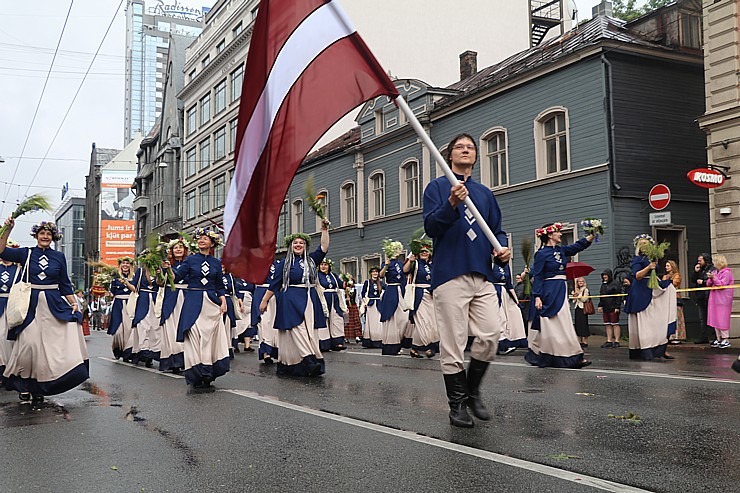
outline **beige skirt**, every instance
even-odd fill
[[[74,322],[61,321],[54,316],[49,309],[44,291],[40,291],[38,297],[38,302],[33,320],[18,336],[13,347],[3,376],[7,379],[7,388],[24,392],[30,392],[36,395],[53,395],[70,390],[89,378],[88,361],[88,354],[81,325]]]
[[[133,343],[132,330],[132,320],[125,311],[125,304],[121,325],[113,336],[112,347],[113,354],[117,357],[122,357],[127,358],[131,355]]]
[[[378,307],[378,299],[373,306],[368,306],[365,314],[366,320],[363,334],[363,338],[373,341],[381,341],[383,337],[383,328],[380,321],[381,316]]]
[[[288,366],[296,365],[302,362],[303,358],[313,355],[320,361],[323,357],[319,345],[319,331],[314,328],[314,322],[313,304],[309,301],[304,312],[304,319],[303,323],[289,330],[277,330],[277,337],[279,349],[278,358],[278,362]]]
[[[229,350],[230,342],[220,309],[219,305],[214,304],[208,297],[207,293],[203,291],[203,297],[201,311],[195,323],[185,334],[184,345],[184,355],[186,378],[187,380],[189,370],[196,369],[196,373],[208,375],[213,379],[223,374],[228,370]],[[210,367],[214,367],[215,374],[211,374]],[[198,369],[198,367],[209,367],[209,369]],[[221,367],[225,366],[225,370]]]
[[[527,338],[521,311],[519,307],[504,289],[502,292],[502,305],[506,320],[500,339],[503,340],[515,341]]]
[[[5,311],[0,317],[0,368],[5,367],[10,358],[14,341],[7,340],[8,330],[7,317]]]
[[[413,335],[413,344],[416,346],[424,347],[430,344],[439,342],[440,339],[438,329],[436,316],[432,297],[431,293],[425,291],[419,306],[414,315],[415,329]]]
[[[177,292],[178,296],[172,313],[161,327],[160,361],[165,360],[173,355],[183,353],[184,351],[184,343],[176,342],[178,323],[184,302],[184,293]]]

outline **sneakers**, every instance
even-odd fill
[[[720,341],[716,339],[711,343],[711,347],[716,348],[718,348],[720,344]]]
[[[613,343],[611,342],[605,342],[599,347],[602,348],[611,348]]]
[[[717,347],[721,349],[724,349],[732,347],[729,341],[725,339],[720,342],[719,343]]]

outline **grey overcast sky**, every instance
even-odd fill
[[[0,154],[5,162],[0,164],[0,215],[5,219],[14,209],[17,201],[32,193],[45,193],[58,206],[62,186],[68,181],[71,194],[84,196],[84,178],[87,173],[92,142],[99,147],[121,149],[123,145],[125,2],[113,18],[121,0],[74,0],[70,16],[55,59],[52,73],[44,89],[45,82],[70,4],[70,0],[37,0],[33,2],[3,2],[2,22],[0,26],[0,92],[3,96],[3,110],[0,119]],[[32,224],[50,217],[46,213],[40,212],[21,217],[12,236],[24,246],[35,244],[29,233]],[[591,17],[591,7],[599,0],[566,0],[577,6],[580,21]],[[404,44],[408,52],[413,52],[413,42],[420,42],[413,30],[408,30],[409,38]],[[104,41],[87,77],[82,80],[110,24],[110,31]],[[214,0],[179,0],[186,5],[212,5]],[[363,19],[353,19],[362,35]],[[365,38],[371,48],[373,40]],[[371,0],[345,0],[354,2]]]

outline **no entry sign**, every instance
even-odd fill
[[[663,184],[657,184],[652,187],[649,193],[649,203],[652,208],[657,211],[663,210],[669,205],[671,197],[671,193],[669,188]]]

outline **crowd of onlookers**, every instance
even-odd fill
[[[96,295],[89,291],[85,292],[78,289],[74,294],[83,315],[83,329],[94,330],[107,330],[113,301],[112,295],[108,292],[103,295]]]

